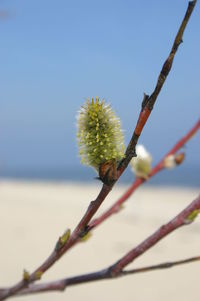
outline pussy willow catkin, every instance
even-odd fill
[[[112,110],[109,104],[106,104],[104,100],[100,101],[100,100],[97,96],[94,101],[93,97],[91,101],[87,100],[80,110],[78,118],[78,131],[77,135],[81,160],[82,163],[94,167],[98,171],[101,164],[109,161],[113,161],[117,162],[121,160],[124,156],[124,139],[119,118],[115,114]]]

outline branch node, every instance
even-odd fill
[[[102,182],[106,185],[109,186],[113,184],[117,179],[117,167],[116,160],[111,160],[104,163],[99,166],[99,177]]]
[[[55,251],[57,252],[62,248],[63,248],[65,244],[66,244],[70,237],[71,231],[70,229],[67,229],[63,234],[58,240],[55,247]]]
[[[28,283],[30,279],[30,274],[25,268],[23,271],[23,279],[25,283]]]
[[[144,95],[142,103],[142,111],[143,111],[148,102],[149,99],[149,95],[148,95],[144,93]]]
[[[42,276],[43,272],[39,270],[39,272],[38,270],[35,274],[35,278],[36,280],[40,280]]]
[[[79,235],[79,237],[82,241],[83,238],[89,234],[90,229],[89,225],[86,225],[81,231]]]
[[[186,225],[190,224],[195,221],[195,220],[198,216],[200,213],[200,209],[196,209],[190,213],[184,221],[185,226]]]

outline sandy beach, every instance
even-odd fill
[[[23,269],[31,271],[37,267],[52,251],[58,238],[66,228],[74,228],[86,209],[90,201],[94,199],[99,191],[101,183],[95,185],[64,182],[60,183],[40,182],[5,181],[1,180],[0,185],[0,229],[1,245],[0,268],[0,287],[10,285],[19,280],[22,276]],[[200,194],[198,189],[190,188],[151,187],[143,185],[130,198],[121,212],[113,216],[97,228],[90,239],[86,242],[79,244],[72,249],[44,275],[42,281],[54,280],[102,269],[113,263],[155,231],[160,226],[168,221]],[[70,287],[61,293],[46,293],[42,295],[20,297],[16,300],[35,300],[56,301],[67,300],[73,301],[82,300],[113,300],[118,301],[123,300],[130,301],[134,300],[141,301],[152,300],[156,301],[175,300],[199,300],[200,263],[198,262],[166,270],[150,272],[113,280],[108,280]],[[181,228],[159,243],[127,268],[138,267],[200,255],[200,217],[192,225]],[[100,209],[99,213],[103,211],[108,207],[126,190],[127,186],[118,184],[113,190]]]

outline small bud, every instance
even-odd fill
[[[23,280],[26,282],[28,282],[30,278],[30,275],[28,271],[24,269],[23,274]]]
[[[185,157],[185,153],[181,152],[183,153],[180,153],[176,154],[175,159],[176,164],[178,165],[182,164],[183,160],[184,162]]]
[[[70,237],[71,232],[70,229],[67,229],[61,237],[59,237],[58,242],[56,244],[55,250],[57,251],[59,250],[66,244]]]
[[[93,97],[90,102],[89,100],[83,105],[79,114],[77,123],[78,127],[78,131],[77,135],[79,147],[79,151],[81,158],[82,163],[93,167],[99,172],[100,178],[105,184],[113,181],[116,177],[116,168],[117,164],[124,156],[124,141],[119,119],[111,109],[110,105],[106,104],[103,99],[101,102],[97,96],[94,101]]]
[[[152,158],[150,154],[145,148],[143,145],[137,145],[136,147],[136,151],[137,157],[135,157],[131,160],[130,165],[132,169],[136,176],[136,177],[140,177],[146,179],[148,179],[148,174],[149,174],[151,170]]]
[[[92,234],[91,232],[87,232],[86,234],[80,237],[81,242],[85,242],[89,240],[91,238]]]
[[[168,169],[172,169],[176,167],[176,166],[181,164],[184,161],[185,157],[185,153],[181,153],[177,154],[173,154],[169,155],[165,158],[163,162],[163,166]]]
[[[173,155],[169,155],[164,159],[163,164],[163,166],[167,169],[174,169],[172,168],[176,167],[175,156]]]
[[[37,271],[35,274],[35,276],[36,280],[40,280],[42,276],[43,272],[41,271]]]
[[[196,219],[200,212],[200,209],[196,209],[190,213],[187,217],[184,222],[185,224],[189,224],[193,222],[194,222],[195,218]]]
[[[125,204],[120,204],[119,209],[120,207],[120,211],[121,210],[125,209]]]
[[[117,179],[117,169],[116,162],[115,160],[111,160],[104,163],[100,164],[99,169],[99,178],[105,183],[110,184]]]

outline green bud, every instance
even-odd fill
[[[200,213],[200,209],[196,209],[190,213],[187,217],[185,221],[185,224],[189,224],[193,222],[197,217]]]
[[[92,234],[91,232],[87,232],[85,235],[81,236],[80,241],[82,242],[86,242],[87,241],[91,238]]]
[[[40,280],[42,276],[43,272],[41,271],[37,271],[35,275],[36,280]]]
[[[26,282],[28,282],[30,278],[30,273],[26,270],[24,268],[23,275],[23,280]]]
[[[63,234],[58,240],[55,247],[55,250],[58,251],[66,244],[70,237],[71,231],[70,229],[67,229]]]

